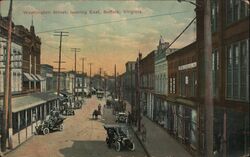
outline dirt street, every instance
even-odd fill
[[[61,133],[59,131],[51,133],[47,135],[37,135],[33,137],[28,141],[13,151],[8,154],[7,157],[144,157],[146,156],[141,146],[135,137],[134,138],[136,149],[134,152],[124,150],[120,152],[117,152],[113,149],[108,148],[105,142],[106,135],[106,131],[104,130],[103,125],[105,122],[112,123],[114,118],[110,109],[104,109],[104,116],[96,120],[92,120],[92,113],[94,109],[97,109],[98,104],[104,104],[106,100],[99,101],[95,96],[90,99],[87,99],[85,104],[82,109],[76,111],[76,116],[68,116],[64,124],[64,129]]]

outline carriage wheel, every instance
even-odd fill
[[[45,135],[49,133],[49,128],[44,128],[43,131],[44,136]]]

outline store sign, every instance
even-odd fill
[[[184,70],[194,68],[197,66],[197,62],[193,62],[193,63],[186,64],[184,65],[178,66],[178,70]]]

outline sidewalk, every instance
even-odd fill
[[[142,120],[142,124],[144,124],[146,128],[147,133],[146,136],[146,142],[140,142],[143,144],[149,155],[149,156],[154,157],[192,157],[189,152],[187,152],[183,146],[166,132],[165,130],[147,118],[143,116]],[[141,139],[141,135],[138,134],[141,134],[137,132],[138,137]],[[137,128],[133,127],[136,133]]]

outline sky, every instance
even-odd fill
[[[144,58],[149,53],[157,48],[159,41],[161,35],[166,42],[172,42],[177,35],[182,31],[195,16],[194,7],[188,3],[179,3],[175,0],[156,1],[144,0],[133,1],[131,0],[94,0],[90,1],[82,0],[73,0],[69,1],[59,0],[13,0],[13,20],[16,25],[23,25],[29,29],[32,22],[32,15],[36,34],[40,37],[42,42],[41,49],[41,63],[53,65],[57,69],[57,64],[53,62],[58,61],[59,43],[59,37],[54,35],[56,31],[62,31],[69,32],[67,37],[63,37],[62,41],[62,60],[66,62],[62,64],[64,71],[74,69],[74,52],[71,51],[71,48],[80,48],[80,52],[77,52],[77,71],[82,71],[81,57],[86,58],[84,71],[89,73],[89,63],[93,63],[92,68],[92,74],[98,72],[100,68],[108,74],[113,76],[115,63],[117,67],[117,72],[121,74],[125,71],[125,63],[128,61],[135,61],[140,50]],[[172,48],[181,48],[191,43],[195,40],[195,23],[172,45]],[[3,0],[1,3],[1,15],[6,16],[8,12],[9,0]]]

